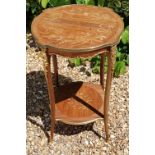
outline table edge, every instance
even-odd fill
[[[32,29],[33,24],[33,20],[34,22],[36,18],[39,17],[39,16],[41,13],[33,19],[32,23],[31,24],[31,31],[32,35],[36,42],[41,48],[45,48],[45,49],[49,48],[56,51],[63,52],[77,52],[81,53],[86,52],[98,50],[105,48],[110,47],[117,45],[120,41],[121,35],[124,29],[124,24],[123,20],[120,15],[115,12],[112,8],[106,7],[97,6],[93,6],[93,7],[97,7],[104,8],[108,9],[115,13],[116,15],[120,17],[121,22],[122,26],[121,29],[120,34],[112,43],[108,43],[97,46],[86,48],[61,48],[50,45],[48,45],[44,44],[43,46],[42,42],[41,44],[33,32],[33,27]],[[48,8],[42,11],[43,12],[48,9],[55,9],[59,7],[62,7],[74,5],[84,5],[82,4],[71,4],[69,5],[59,6],[51,8]]]

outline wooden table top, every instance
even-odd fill
[[[51,8],[45,10],[38,16],[34,19],[32,23],[31,28],[32,33],[38,44],[44,47],[49,47],[55,50],[65,52],[83,52],[96,50],[110,46],[116,45],[119,42],[120,36],[123,30],[124,26],[123,22],[120,16],[116,14],[113,10],[105,7],[98,7],[94,6],[78,5],[74,4],[72,5],[67,5],[59,7]]]

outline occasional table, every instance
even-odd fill
[[[38,16],[33,20],[31,27],[32,34],[38,44],[42,47],[46,49],[47,63],[45,72],[48,90],[50,104],[51,110],[51,139],[53,139],[54,129],[56,120],[62,121],[67,124],[76,125],[80,125],[89,123],[94,121],[98,119],[103,119],[105,128],[106,138],[107,142],[109,137],[108,130],[108,111],[110,91],[112,77],[114,69],[115,57],[115,50],[116,46],[119,42],[121,33],[122,33],[124,26],[122,19],[112,9],[104,7],[89,6],[83,5],[75,5],[67,5],[59,7],[51,8],[46,9]],[[96,84],[81,82],[79,81],[60,86],[58,80],[58,74],[57,55],[71,58],[76,57],[83,57],[81,58],[92,57],[100,54],[100,84]],[[51,55],[53,59],[54,73],[56,81],[56,86],[53,86],[51,75],[51,63],[50,65]],[[107,58],[108,63],[108,67],[106,79],[106,83],[104,85],[104,70],[105,58]]]

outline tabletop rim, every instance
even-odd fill
[[[110,47],[117,45],[120,41],[120,38],[122,33],[124,29],[124,24],[123,20],[120,15],[115,12],[112,8],[107,7],[95,6],[91,5],[75,4],[69,4],[71,5],[56,6],[58,7],[48,8],[43,10],[38,16],[34,17],[34,18],[31,24],[31,32],[33,37],[37,43],[41,48],[50,48],[57,51],[64,52],[80,52],[81,50],[81,54],[83,52],[88,52],[98,50],[105,48]],[[114,13],[119,18],[120,18],[121,27],[121,31],[117,38],[112,43],[108,43],[104,44],[104,42],[102,45],[92,46],[91,48],[91,46],[87,48],[60,48],[56,46],[52,45],[48,45],[40,43],[39,39],[38,39],[33,31],[33,25],[34,21],[38,18],[45,12],[52,9],[52,10],[57,9],[64,7],[68,7],[66,6],[85,6],[89,7],[100,8],[107,9]]]

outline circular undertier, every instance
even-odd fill
[[[103,91],[100,85],[95,85],[88,83],[78,82],[75,82],[56,88],[56,119],[64,122],[70,124],[83,124],[94,121],[95,120],[98,118],[103,118]]]

